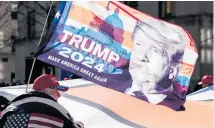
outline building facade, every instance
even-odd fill
[[[34,53],[36,52],[39,41],[49,9],[51,5],[51,1],[18,1],[8,2],[4,1],[0,3],[0,60],[0,82],[10,83],[15,80],[15,81],[19,80],[22,83],[26,83],[27,79],[26,79],[29,75]],[[52,19],[55,14],[56,7],[59,2],[53,2],[51,12],[49,16],[48,21],[45,27],[44,34],[47,31],[49,26]],[[41,72],[37,73],[35,69],[34,74],[40,74],[46,70],[46,67],[43,68],[40,62],[36,62],[41,66]]]
[[[14,77],[15,69],[15,64],[14,60],[15,56],[13,51],[14,47],[13,44],[13,40],[17,35],[17,22],[16,18],[13,14],[14,11],[16,11],[17,7],[15,3],[17,2],[1,1],[0,4],[0,44],[0,83],[4,82],[9,84]]]
[[[15,65],[16,80],[19,80],[23,82],[23,83],[27,83],[30,73],[33,61],[33,56],[37,50],[37,48],[40,42],[40,37],[43,36],[44,37],[56,12],[56,6],[57,8],[59,2],[53,2],[52,7],[51,5],[51,1],[23,1],[20,3],[19,1],[19,6],[17,15],[19,20],[18,24],[19,32],[18,30],[19,35],[19,39],[16,42],[15,62],[16,66]],[[34,67],[30,82],[32,83],[35,78],[43,73],[51,67],[54,71],[50,71],[54,73],[55,73],[55,69],[51,66],[42,62],[38,60],[37,60]],[[51,6],[51,11],[47,20],[47,24],[45,26],[45,22],[50,8]],[[44,29],[44,34],[42,35],[43,27]],[[56,75],[58,74],[53,74]]]

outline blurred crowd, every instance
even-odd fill
[[[24,82],[21,82],[21,80],[17,80],[13,79],[11,83],[4,82],[0,82],[0,87],[5,87],[14,86],[27,84],[27,83],[26,79]],[[60,77],[62,78],[59,79],[63,80],[67,80],[76,79],[83,78],[75,74],[66,72],[66,75]],[[50,74],[48,71],[46,74]]]
[[[24,84],[20,81],[17,81],[9,83],[4,82],[0,82],[0,87],[6,87],[11,86],[22,85]]]

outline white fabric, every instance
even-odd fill
[[[132,126],[128,125],[127,124],[117,120],[114,116],[113,118],[109,113],[104,112],[102,107],[94,107],[78,101],[68,98],[62,95],[62,97],[57,101],[64,107],[65,107],[74,119],[83,122],[85,127],[88,128],[133,128]],[[0,88],[0,95],[2,95],[6,97],[10,100],[14,99],[17,96],[25,93],[25,89],[26,85],[22,85],[24,86],[16,86],[4,88]],[[187,100],[209,100],[211,97],[213,100],[213,86],[210,87],[206,88],[205,88],[198,91],[187,96]],[[88,82],[89,81],[79,79],[79,80],[60,81],[60,85],[61,84],[71,87],[79,87],[88,85],[94,83]],[[138,126],[133,126],[136,127],[140,127]]]
[[[204,88],[188,95],[187,94],[187,98],[185,99],[190,100],[203,101],[210,100],[214,100],[214,89],[213,88],[214,86],[210,86],[205,88]]]

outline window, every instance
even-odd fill
[[[213,60],[213,46],[212,48],[213,43],[213,39],[212,28],[206,27],[202,27],[200,30],[200,41],[201,39],[200,48],[200,62],[203,64],[212,64]]]
[[[49,29],[51,25],[53,19],[54,19],[56,12],[56,6],[52,6],[51,11],[48,18],[47,28]],[[50,6],[47,10],[48,10],[47,13],[47,15],[49,10]]]
[[[34,52],[30,52],[30,55],[33,56],[34,54]]]
[[[16,1],[12,1],[11,4],[11,11],[16,11],[17,13],[17,9],[18,5]]]
[[[17,19],[17,6],[18,6],[16,1],[12,1],[11,4],[11,18],[13,19]]]
[[[11,82],[15,82],[12,80],[15,79],[15,73],[13,71],[11,74]]]
[[[36,21],[35,17],[36,13],[34,9],[33,11],[29,11],[28,14],[28,39],[36,38],[35,37],[35,33],[36,25]]]
[[[175,19],[175,23],[181,25],[194,25],[196,21],[195,19],[197,18],[194,16],[188,15],[190,16],[180,17],[182,18],[177,18]]]
[[[12,11],[11,14],[11,18],[14,20],[18,19],[17,18],[17,12]]]
[[[2,62],[8,62],[8,58],[2,58]]]
[[[0,47],[1,49],[4,45],[4,32],[0,31]]]
[[[159,1],[159,18],[166,18],[171,17],[175,15],[175,1]]]
[[[4,40],[4,32],[0,31],[0,42]]]
[[[138,9],[138,1],[124,1],[124,4],[128,5],[128,6],[133,8]]]

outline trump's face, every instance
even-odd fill
[[[169,65],[169,58],[166,54],[165,48],[160,44],[149,38],[149,36],[145,35],[141,29],[139,27],[137,30],[136,28],[133,38],[134,42],[134,46],[131,57],[130,66],[129,70],[132,76],[132,78],[133,80],[138,82],[139,83],[157,83],[165,74]]]

